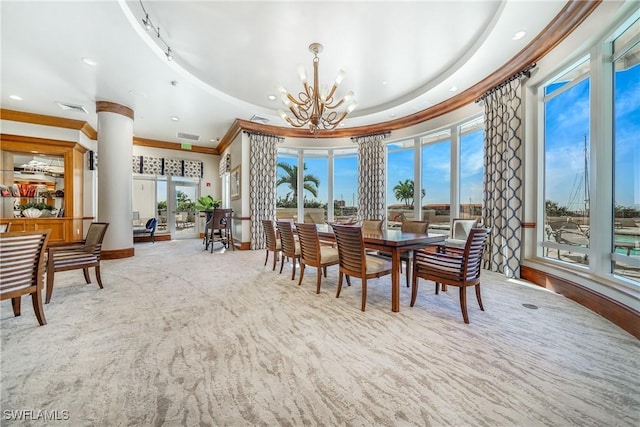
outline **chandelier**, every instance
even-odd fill
[[[300,92],[297,99],[287,92],[285,88],[281,86],[277,87],[281,94],[281,99],[292,114],[292,118],[280,109],[278,113],[286,122],[295,127],[302,127],[308,125],[311,133],[315,135],[322,129],[327,130],[333,130],[344,120],[347,115],[355,109],[357,105],[353,91],[349,91],[341,100],[335,102],[333,97],[346,72],[340,70],[331,89],[327,85],[319,86],[318,75],[319,54],[324,50],[321,43],[312,43],[308,49],[314,54],[313,65],[313,85],[308,84],[304,68],[300,66],[298,70],[304,90]],[[334,111],[345,104],[346,108],[343,112]]]

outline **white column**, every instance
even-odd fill
[[[134,256],[132,226],[132,156],[133,134],[133,109],[114,103],[100,101],[96,103],[98,116],[98,222],[109,222],[102,249],[104,258],[121,258]]]

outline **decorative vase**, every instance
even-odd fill
[[[26,209],[22,211],[22,215],[25,217],[30,218],[37,218],[41,216],[42,215],[42,211],[38,209],[32,207]]]

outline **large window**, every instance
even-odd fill
[[[640,20],[636,22],[614,41],[614,91],[613,95],[614,121],[614,186],[613,190],[614,200],[614,209],[612,229],[613,251],[613,273],[640,282],[640,80],[640,67],[639,63],[640,53]]]
[[[327,150],[304,150],[304,171],[303,176],[304,188],[303,197],[304,201],[303,208],[304,222],[309,223],[324,223],[328,218],[329,179],[328,162],[328,154]]]
[[[465,127],[461,126],[460,148],[460,177],[459,184],[460,212],[459,217],[480,219],[482,214],[483,188],[484,160],[483,154],[484,150],[484,133],[482,127],[482,117],[480,120],[469,123],[469,130]]]
[[[339,221],[349,221],[357,218],[358,194],[358,164],[357,149],[348,149],[334,150],[334,165],[333,169],[334,173],[334,189],[333,193],[334,201],[334,220]]]
[[[590,128],[590,89],[589,62],[586,60],[551,82],[544,87],[544,191],[546,256],[574,264],[587,264],[590,232],[589,210],[590,198],[589,178]]]
[[[450,222],[451,208],[451,131],[449,129],[428,135],[422,138],[422,158],[421,171],[423,195],[422,201],[423,219],[429,221],[430,226],[446,227]]]
[[[276,207],[276,215],[278,219],[289,219],[298,220],[298,215],[297,211],[298,203],[298,151],[294,149],[279,149],[277,159],[277,185],[276,192],[277,196]]]
[[[397,227],[405,219],[411,220],[415,219],[414,212],[414,207],[416,202],[420,205],[420,200],[414,201],[414,141],[411,139],[387,144],[387,187],[386,191],[387,213],[387,225],[391,228]]]

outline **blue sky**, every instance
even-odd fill
[[[586,134],[588,151],[592,143],[589,131],[589,80],[585,80],[549,102],[546,107],[545,192],[546,199],[556,201],[562,206],[573,204],[572,208],[583,203],[584,155],[584,142]],[[640,64],[627,70],[616,72],[615,99],[615,198],[618,205],[640,207]],[[423,146],[423,183],[426,193],[423,204],[449,203],[450,173],[450,142],[444,141]],[[478,131],[463,135],[461,142],[460,177],[460,203],[480,203],[482,193],[483,160],[482,156],[483,132]],[[351,206],[355,194],[357,203],[357,160],[355,156],[335,159],[334,197],[338,200],[342,198]],[[400,203],[394,197],[392,189],[400,181],[413,178],[413,148],[392,152],[388,157],[387,172],[387,204]],[[306,172],[321,178],[318,200],[327,201],[327,160],[308,158]],[[278,196],[284,196],[288,190],[281,185],[278,189]],[[291,164],[297,164],[297,159],[279,159]],[[553,87],[563,86],[564,82]]]

